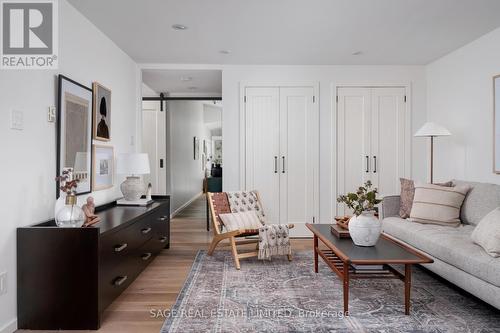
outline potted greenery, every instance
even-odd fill
[[[337,202],[346,204],[346,206],[352,210],[354,214],[349,221],[349,233],[355,245],[362,246],[374,246],[377,242],[381,232],[381,225],[377,217],[375,217],[375,206],[381,202],[377,197],[378,191],[376,187],[372,189],[372,185],[371,181],[367,181],[363,186],[359,187],[355,193],[348,193],[345,195],[341,195],[337,198]]]

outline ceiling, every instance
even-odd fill
[[[202,97],[208,96],[213,97],[219,97],[222,93],[222,72],[218,70],[152,70],[144,69],[142,73],[143,82],[157,93],[170,93],[170,95],[180,95],[185,96],[194,95]]]
[[[332,65],[361,64],[419,65],[428,63],[460,47],[486,33],[500,26],[500,0],[244,0],[125,0],[68,0],[138,63],[249,64]],[[188,29],[179,31],[172,29],[173,24],[184,24]],[[220,50],[230,50],[230,54],[221,54]]]

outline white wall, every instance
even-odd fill
[[[335,93],[333,86],[347,84],[366,84],[370,85],[385,84],[411,84],[412,133],[416,131],[426,120],[426,93],[425,70],[423,66],[223,66],[223,159],[224,163],[223,184],[225,190],[235,190],[240,188],[239,164],[240,160],[240,121],[239,117],[240,97],[240,81],[263,82],[299,82],[312,81],[320,83],[320,124],[319,128],[320,142],[320,222],[330,222],[334,214],[335,200],[335,136],[336,118],[334,97]],[[417,179],[425,179],[425,163],[421,161],[425,158],[425,144],[422,140],[412,139],[412,176]]]
[[[435,158],[434,162],[435,180],[448,180],[452,178],[495,183],[500,183],[500,175],[493,174],[493,99],[492,76],[500,74],[500,28],[449,54],[427,66],[428,93],[428,112],[429,120],[434,121],[448,128],[453,136],[436,138],[435,143]]]
[[[145,97],[156,97],[160,95],[154,91],[154,90],[144,83],[143,82],[141,86],[142,90],[142,96]]]
[[[204,111],[203,102],[199,101],[167,101],[167,107],[168,117],[167,126],[169,127],[170,149],[170,158],[166,157],[170,166],[171,188],[171,211],[174,213],[182,208],[194,198],[202,192],[202,187],[204,175],[202,168],[202,164],[201,155],[203,151],[203,139],[210,139],[210,132],[206,127],[204,123]],[[200,140],[200,150],[199,159],[194,160],[193,155],[193,139],[196,135]]]
[[[8,293],[0,296],[0,331],[12,331],[16,324],[16,227],[37,223],[53,217],[55,198],[56,148],[55,140],[56,124],[47,122],[47,107],[56,105],[56,75],[61,73],[89,87],[96,80],[112,90],[112,140],[109,144],[114,146],[116,153],[134,151],[136,146],[131,144],[131,136],[137,139],[136,127],[140,93],[140,71],[135,63],[102,33],[70,5],[65,0],[61,0],[59,11],[59,35],[60,41],[59,70],[39,70],[1,71],[0,76],[0,130],[0,145],[2,184],[0,188],[0,202],[2,202],[2,223],[0,223],[0,272],[8,272]],[[97,204],[108,202],[120,196],[119,185],[123,178],[117,176],[114,188],[93,193]],[[24,131],[10,130],[10,112],[13,108],[24,112]],[[86,198],[80,197],[79,202]]]

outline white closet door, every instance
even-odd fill
[[[291,234],[295,236],[307,235],[305,223],[312,223],[315,213],[319,210],[314,206],[318,203],[316,183],[318,168],[318,112],[313,103],[313,97],[314,91],[312,87],[289,87],[280,89],[280,124],[279,128],[280,140],[279,172],[280,176],[280,223],[295,223],[295,228]]]
[[[406,126],[406,108],[404,100],[405,92],[405,88],[372,88],[372,123],[371,155],[372,163],[372,180],[374,184],[379,190],[381,196],[398,194],[400,191],[400,183],[399,178],[404,177],[406,172],[405,159],[405,148],[406,144],[405,140],[408,135],[405,131]]]
[[[245,184],[247,190],[258,190],[263,203],[267,218],[270,223],[276,223],[280,220],[279,211],[279,123],[279,88],[262,88],[253,87],[246,88],[245,119]]]
[[[371,155],[370,151],[371,131],[370,123],[371,113],[371,88],[338,88],[337,138],[337,195],[353,192],[366,181],[371,179]],[[348,213],[343,204],[337,204],[337,215],[343,215]]]

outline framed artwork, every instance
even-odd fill
[[[110,135],[111,131],[111,90],[107,88],[96,82],[94,82],[93,85],[93,119],[94,123],[93,130],[93,139],[101,141],[110,141],[111,137]]]
[[[111,188],[113,185],[114,171],[114,149],[112,146],[98,145],[93,145],[93,160],[94,164],[93,169],[93,177],[92,190],[95,191]]]
[[[92,101],[93,93],[91,89],[62,75],[58,75],[58,80],[57,133],[57,153],[56,174],[60,175],[63,169],[73,168],[73,178],[79,180],[77,191],[77,195],[88,193],[91,191],[92,164]],[[57,182],[56,187],[56,197],[60,195],[59,185]]]
[[[493,143],[494,151],[494,166],[493,164],[494,173],[500,174],[500,75],[498,75],[493,77],[493,97],[494,119],[494,145]]]
[[[198,160],[199,159],[200,151],[200,141],[198,137],[194,137],[193,140],[193,148],[194,160]]]

